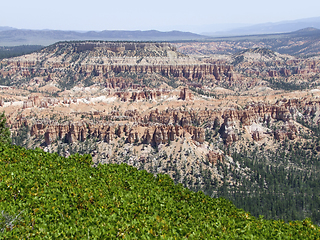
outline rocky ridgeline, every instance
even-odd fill
[[[253,140],[260,141],[267,135],[271,136],[278,140],[282,140],[286,138],[292,140],[296,138],[299,131],[295,122],[297,117],[302,117],[306,121],[318,111],[320,107],[320,101],[306,101],[295,99],[285,100],[272,104],[253,103],[242,109],[206,110],[190,110],[186,111],[175,109],[168,109],[164,111],[155,110],[146,115],[141,116],[138,111],[127,110],[122,116],[118,111],[114,111],[106,116],[110,119],[123,117],[127,124],[117,124],[113,122],[100,122],[84,121],[73,123],[70,122],[62,123],[47,121],[38,121],[32,125],[30,135],[38,137],[44,135],[46,144],[50,144],[57,139],[64,139],[68,142],[83,141],[88,137],[94,137],[109,143],[116,137],[124,137],[127,143],[143,143],[155,145],[174,141],[178,138],[188,136],[193,140],[202,144],[205,140],[205,134],[206,130],[219,130],[220,135],[226,144],[228,145],[239,140],[239,129],[244,128],[247,132],[251,134]],[[276,122],[282,122],[277,129],[273,130],[266,127]],[[23,119],[19,119],[21,123],[14,127],[15,129],[24,124]]]
[[[232,56],[229,60],[221,59],[206,59],[205,62],[210,63],[214,65],[227,65],[231,63],[234,67],[235,75],[240,74],[244,74],[245,76],[267,78],[286,77],[304,75],[312,75],[320,73],[320,61],[318,57],[312,58],[297,58],[292,56],[280,54],[264,48],[256,48],[254,49],[247,49],[236,54]]]
[[[190,126],[186,127],[160,124],[155,123],[141,124],[137,123],[132,125],[128,124],[121,124],[101,122],[83,121],[74,123],[70,122],[63,123],[59,123],[52,121],[39,121],[32,125],[30,135],[36,137],[45,136],[45,142],[48,146],[57,139],[63,140],[69,143],[73,143],[79,141],[84,141],[89,137],[98,139],[109,143],[117,137],[121,138],[125,138],[126,142],[131,143],[142,143],[156,145],[169,143],[170,141],[174,141],[178,138],[185,137],[187,133],[191,135],[191,139],[200,143],[203,143],[205,139],[204,129],[198,127]]]
[[[130,56],[130,53],[133,54],[138,52],[140,54],[147,53],[152,54],[157,54],[161,56],[167,56],[166,53],[167,51],[171,51],[175,52],[177,48],[168,43],[163,43],[141,42],[115,42],[93,41],[95,42],[89,41],[85,41],[83,42],[62,42],[54,44],[45,49],[42,50],[42,52],[51,52],[63,54],[62,53],[74,52],[79,53],[88,51],[91,52],[101,52],[106,55],[107,52],[119,53],[125,53]]]

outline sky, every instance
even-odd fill
[[[246,0],[218,0],[192,0],[163,0],[159,1],[137,0],[97,1],[99,0],[56,0],[52,1],[40,0],[11,0],[1,2],[0,26],[7,26],[22,29],[40,29],[93,31],[112,30],[156,30],[165,31],[176,30],[197,32],[226,30],[233,27],[257,24],[262,23],[283,21],[315,17],[320,17],[320,0],[270,0],[266,1]]]

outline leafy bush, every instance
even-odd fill
[[[0,144],[0,209],[11,215],[21,214],[21,221],[0,236],[4,239],[46,238],[51,239],[85,239],[89,238],[100,239],[112,239],[120,237],[127,239],[181,239],[185,238],[192,239],[232,239],[236,238],[265,239],[283,238],[290,239],[312,239],[320,237],[320,230],[308,219],[287,224],[282,221],[265,220],[261,218],[256,218],[235,206],[223,198],[215,199],[206,196],[201,192],[195,193],[179,185],[174,185],[173,180],[166,175],[159,175],[155,177],[151,174],[134,168],[124,164],[120,165],[110,164],[91,168],[92,160],[89,155],[73,155],[68,158],[64,158],[56,154],[47,153],[39,149],[33,150],[27,150],[21,147]]]
[[[22,212],[15,216],[14,215],[10,215],[7,213],[3,211],[1,211],[0,220],[0,231],[3,232],[8,229],[11,230],[12,230],[16,223],[20,221],[20,215]]]

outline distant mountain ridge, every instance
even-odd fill
[[[307,28],[306,28],[295,31],[291,33],[292,35],[296,34],[297,36],[301,36],[305,35],[310,36],[320,36],[320,29],[311,27]]]
[[[315,17],[313,18],[308,18],[288,21],[284,21],[271,23],[267,23],[257,24],[245,27],[237,28],[227,31],[211,32],[202,33],[205,35],[217,37],[218,36],[228,36],[245,35],[268,34],[282,33],[286,33],[290,32],[297,31],[300,29],[309,28],[316,28],[320,29],[320,17]]]
[[[7,46],[30,45],[49,45],[59,41],[84,40],[98,40],[121,41],[165,41],[188,40],[202,40],[208,37],[201,35],[189,32],[173,31],[167,32],[163,32],[155,30],[141,31],[119,31],[121,30],[107,31],[107,30],[98,32],[94,31],[83,32],[71,31],[49,30],[33,30],[13,29],[8,30],[0,31],[0,46]]]
[[[269,49],[279,53],[300,56],[313,56],[320,55],[320,30],[315,28],[305,28],[300,30],[288,33],[269,34],[244,35],[221,37],[216,37],[205,41],[201,41],[201,46],[198,44],[191,44],[177,49],[184,54],[224,54],[234,54],[243,51],[244,49],[257,48]]]
[[[4,26],[0,26],[0,31],[14,30],[15,30],[15,28]]]

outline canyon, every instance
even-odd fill
[[[233,169],[243,177],[249,174],[246,169],[234,163],[232,154],[248,149],[259,148],[269,151],[274,151],[285,142],[311,144],[314,128],[309,127],[319,125],[320,89],[320,60],[319,56],[301,57],[278,53],[263,47],[245,49],[233,54],[224,54],[202,51],[203,48],[213,51],[207,43],[190,42],[176,43],[78,41],[80,42],[60,42],[33,53],[13,58],[0,60],[0,111],[4,111],[13,137],[13,143],[30,148],[39,147],[49,152],[55,151],[64,157],[74,153],[91,154],[95,163],[126,163],[156,173],[167,173],[178,182],[184,182],[188,187],[206,186],[207,180],[203,175],[203,170],[219,182],[223,182],[225,177],[221,172],[220,165]],[[320,148],[317,141],[312,149],[317,156]],[[234,179],[230,178],[230,183],[236,184]]]

